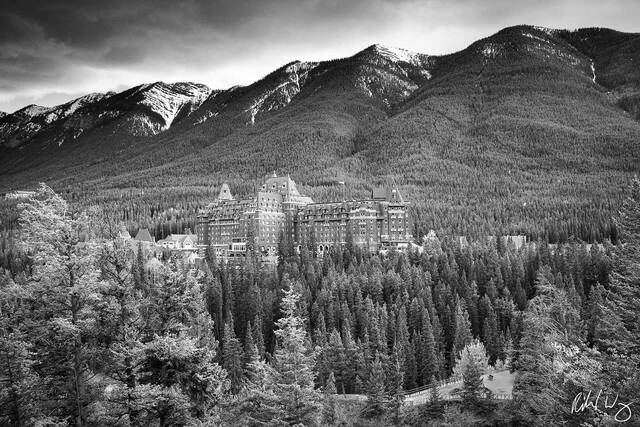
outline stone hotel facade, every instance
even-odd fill
[[[248,238],[254,241],[256,248],[266,261],[275,261],[280,236],[287,236],[299,250],[303,244],[315,243],[317,253],[321,255],[330,251],[331,247],[345,245],[349,235],[355,245],[372,252],[387,248],[405,248],[412,240],[410,233],[410,222],[407,211],[408,202],[404,201],[397,188],[373,190],[371,199],[325,203],[316,203],[310,198],[299,193],[293,180],[288,176],[278,176],[274,174],[268,177],[253,199],[235,200],[227,183],[222,185],[218,198],[198,214],[196,232],[199,255],[203,256],[209,247],[218,259],[230,261],[245,257]]]

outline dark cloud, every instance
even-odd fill
[[[294,59],[315,60],[349,55],[374,42],[388,43],[427,53],[439,54],[462,48],[476,39],[491,34],[506,26],[524,23],[561,27],[602,25],[628,31],[633,27],[640,8],[636,0],[612,0],[608,2],[593,0],[542,0],[538,2],[514,0],[255,0],[0,0],[0,110],[17,109],[25,99],[58,99],[65,93],[71,97],[78,93],[105,90],[156,80],[197,80],[217,88],[247,83]]]
[[[143,53],[138,47],[129,45],[130,46],[116,46],[109,48],[106,52],[102,57],[103,60],[110,63],[119,64],[132,64],[137,62],[141,60]]]

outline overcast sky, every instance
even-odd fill
[[[195,81],[220,89],[253,82],[281,65],[294,60],[320,60],[349,56],[375,42],[429,54],[443,54],[462,49],[476,40],[494,33],[507,26],[525,24],[572,29],[581,27],[600,26],[631,32],[639,32],[640,0],[464,0],[456,1],[434,0],[227,0],[0,0],[0,111],[10,112],[32,103],[51,106],[88,93],[121,90],[141,83],[157,81]]]

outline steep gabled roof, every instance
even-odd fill
[[[143,229],[139,229],[138,233],[136,235],[135,240],[144,241],[154,243],[155,241],[150,234],[147,228],[141,228]]]
[[[223,183],[220,191],[218,196],[218,200],[234,200],[234,198],[230,190],[228,183],[224,182],[226,183]]]

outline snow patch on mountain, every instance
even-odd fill
[[[545,43],[549,43],[549,40],[543,38],[533,34],[532,33],[524,32],[523,34],[524,36],[529,38],[535,40]]]
[[[167,129],[171,126],[177,115],[187,109],[187,114],[189,114],[199,107],[211,94],[211,89],[204,85],[189,83],[180,83],[168,84],[161,82],[144,85],[137,91],[136,95],[141,95],[140,104],[145,106],[161,117],[164,123],[157,125],[150,126],[150,130],[154,133],[158,133]],[[148,121],[143,121],[136,124],[146,123]]]
[[[394,62],[403,62],[418,66],[422,66],[422,57],[425,56],[405,49],[388,46],[380,44],[376,44],[371,47],[377,52],[377,53],[386,58]]]
[[[559,48],[557,45],[547,40],[541,40],[545,43],[537,43],[530,45],[526,45],[525,49],[529,52],[545,60],[559,59],[570,65],[575,67],[580,65],[583,62],[579,56],[566,52],[566,49]]]
[[[98,102],[112,94],[111,92],[107,93],[92,93],[81,97],[64,104],[49,109],[44,113],[44,123],[49,124],[62,119],[65,119],[73,114],[78,110],[86,105]]]
[[[384,104],[388,107],[391,103],[395,103],[406,98],[420,86],[417,83],[405,75],[400,75],[391,70],[386,70],[375,67],[368,67],[356,76],[354,84],[358,88],[368,97],[381,99]]]
[[[536,26],[531,27],[535,30],[543,32],[549,35],[554,35],[558,33],[558,30],[545,27],[537,26]]]
[[[598,84],[596,82],[596,73],[595,64],[593,60],[590,61],[590,66],[592,74],[592,81],[594,84]]]
[[[488,42],[483,45],[481,50],[481,54],[486,58],[493,59],[500,55],[503,50],[503,45],[500,43]]]
[[[211,118],[218,116],[219,114],[218,112],[206,111],[204,114],[193,123],[193,126],[198,125],[203,123]]]
[[[40,105],[31,104],[15,112],[14,115],[18,116],[22,116],[26,118],[32,118],[41,114],[49,110],[47,107],[39,106]]]
[[[261,95],[253,100],[250,105],[245,111],[249,117],[249,122],[253,125],[258,114],[279,109],[289,104],[292,100],[301,90],[308,77],[310,71],[314,69],[318,64],[317,62],[302,62],[296,61],[284,67],[281,71],[284,75],[279,79],[276,86],[265,90]]]

